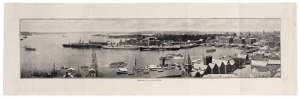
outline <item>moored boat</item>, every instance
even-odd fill
[[[178,46],[146,46],[138,48],[141,50],[139,51],[159,51],[172,50],[178,50],[181,48]]]
[[[164,57],[161,57],[158,59],[163,60],[161,59],[165,58],[165,60],[170,60],[183,59],[184,58],[183,55],[179,54],[168,54]]]
[[[123,62],[112,62],[112,63],[108,65],[111,67],[123,67],[127,66],[127,63]]]
[[[117,74],[127,74],[128,73],[128,69],[126,68],[118,68],[117,70]]]
[[[140,48],[138,46],[128,45],[115,46],[111,46],[107,45],[109,46],[102,46],[104,50],[105,49],[114,49],[127,50],[137,50]]]
[[[25,50],[28,51],[36,51],[36,49],[31,47],[25,47]]]
[[[151,71],[157,71],[157,67],[158,68],[156,65],[150,64],[151,65],[146,65],[145,68],[150,70]]]
[[[209,53],[216,52],[216,49],[208,49],[207,48],[206,53]]]

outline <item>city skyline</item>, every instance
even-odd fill
[[[240,32],[251,31],[249,32],[258,31],[263,31],[263,30],[267,32],[280,31],[280,19],[200,19],[194,18],[178,19],[176,18],[172,19],[157,18],[159,19],[149,18],[142,19],[138,18],[134,18],[132,19],[74,19],[25,19],[21,20],[20,25],[20,31],[22,32],[26,31],[31,32],[90,32],[88,31],[97,32],[124,32],[147,31],[186,31],[219,32],[225,31],[234,32]]]

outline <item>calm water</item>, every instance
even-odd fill
[[[63,65],[69,66],[69,60],[71,66],[76,69],[78,65],[92,65],[92,49],[87,49],[65,48],[61,44],[72,42],[78,42],[80,39],[85,42],[92,41],[105,41],[110,40],[114,42],[119,42],[121,39],[109,39],[106,37],[94,36],[90,36],[93,34],[64,34],[68,37],[61,37],[64,35],[62,34],[35,34],[20,42],[21,64],[21,72],[31,71],[33,69],[37,69],[41,71],[50,71],[53,67],[54,61],[58,69]],[[111,62],[123,61],[129,64],[128,68],[134,66],[134,59],[136,58],[138,60],[137,67],[143,68],[147,64],[161,64],[159,57],[168,54],[173,53],[178,54],[178,53],[182,54],[189,53],[192,60],[199,59],[202,57],[206,50],[212,47],[203,47],[199,46],[201,47],[197,47],[189,49],[182,49],[178,51],[150,51],[128,50],[121,50],[99,49],[96,50],[97,56],[97,60],[100,70],[107,70],[105,71],[116,70],[108,67]],[[240,52],[240,50],[233,48],[217,48],[217,51],[211,54],[216,58],[221,55],[229,55]],[[36,48],[36,51],[27,51],[22,47],[29,46]],[[177,62],[178,63],[182,62],[182,60],[176,60],[174,61],[167,61],[167,63]]]

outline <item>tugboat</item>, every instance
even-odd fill
[[[209,53],[216,52],[216,49],[208,49],[207,48],[206,53]]]

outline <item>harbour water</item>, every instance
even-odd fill
[[[78,33],[74,34],[34,34],[25,39],[20,42],[20,55],[21,73],[31,72],[32,70],[36,70],[48,72],[52,70],[55,61],[56,69],[59,69],[62,65],[69,66],[69,65],[77,70],[77,66],[88,65],[88,66],[92,65],[92,49],[67,48],[63,48],[62,44],[72,42],[70,43],[77,42],[80,40],[85,42],[94,41],[102,42],[107,41],[119,42],[122,39],[109,39],[108,37],[98,36],[91,36],[94,34]],[[203,55],[213,55],[214,58],[218,58],[222,55],[231,55],[235,53],[240,53],[241,50],[234,48],[217,48],[216,52],[211,53],[209,54],[204,51],[213,47],[206,47],[200,46],[196,47],[187,49],[181,49],[177,51],[150,51],[128,50],[124,50],[102,49],[98,48],[95,50],[97,55],[97,63],[100,71],[106,72],[105,76],[110,77],[115,77],[116,68],[110,68],[109,65],[112,62],[126,62],[129,68],[135,66],[135,57],[137,60],[137,68],[144,68],[145,65],[150,64],[160,64],[161,62],[158,58],[167,54],[180,54],[184,55],[188,53],[192,60],[201,59]],[[36,51],[27,51],[23,48],[27,46],[35,47]],[[165,63],[181,63],[183,60],[173,60],[172,61],[168,61]],[[68,37],[62,37],[63,35]]]

